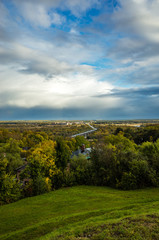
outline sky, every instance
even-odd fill
[[[63,119],[70,120],[101,119],[110,120],[133,119],[159,119],[159,4],[159,0],[60,0],[0,0],[0,120],[54,120]]]

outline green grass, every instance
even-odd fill
[[[82,186],[62,189],[39,196],[30,198],[24,199],[12,204],[6,205],[0,207],[0,239],[21,240],[38,239],[42,240],[61,239],[149,239],[159,239],[159,232],[158,228],[159,220],[159,189],[155,188],[150,188],[141,190],[129,191],[122,191],[104,187]]]

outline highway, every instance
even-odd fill
[[[86,124],[91,128],[93,129],[91,130],[89,130],[85,132],[80,133],[70,136],[73,138],[77,136],[83,136],[84,134],[84,136],[97,130],[97,128],[95,128],[88,123],[84,123]]]

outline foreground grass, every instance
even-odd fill
[[[88,227],[84,229],[81,233],[76,231],[75,230],[72,234],[70,233],[63,234],[58,236],[58,239],[77,240],[79,239],[82,240],[90,239],[95,240],[113,240],[111,239],[120,240],[135,240],[133,239],[142,240],[149,240],[153,239],[154,240],[158,240],[159,238],[159,215],[157,214],[153,214],[151,215],[150,215],[127,218],[124,219],[114,223],[101,225],[97,227]],[[54,237],[50,235],[49,238],[44,238],[47,239],[55,239]]]
[[[104,187],[81,186],[62,189],[39,196],[25,199],[18,202],[0,207],[0,239],[21,240],[38,239],[42,240],[59,239],[159,239],[159,232],[158,228],[159,220],[159,189],[149,189],[130,191],[122,191]]]

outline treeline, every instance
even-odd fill
[[[0,131],[0,203],[2,204],[16,201],[21,198],[38,195],[58,188],[82,184],[89,185],[109,186],[126,190],[147,187],[159,187],[159,139],[154,139],[154,134],[152,137],[152,130],[148,141],[143,141],[137,145],[133,138],[133,134],[125,135],[129,132],[122,129],[114,129],[114,134],[103,134],[100,139],[95,138],[90,141],[81,136],[74,138],[53,137],[45,132],[23,131],[25,132],[15,131],[11,131],[4,129]],[[73,156],[72,153],[84,144],[86,148],[90,146],[92,150],[90,155],[81,154]],[[140,134],[137,136],[141,137],[141,132],[138,130]],[[133,128],[132,133],[135,133]]]
[[[47,121],[39,121],[35,122],[29,121],[19,121],[15,122],[0,122],[0,130],[5,130],[11,133],[15,132],[19,134],[18,135],[22,132],[26,132],[30,131],[37,132],[44,132],[51,137],[52,136],[58,136],[69,137],[75,134],[82,132],[84,132],[90,129],[90,127],[86,124],[81,121],[82,122],[68,122],[68,126],[66,123],[60,122],[58,123],[50,121],[46,122]]]
[[[157,124],[155,125],[148,125],[145,127],[124,127],[126,128],[121,127],[117,127],[113,133],[116,135],[120,132],[122,132],[124,136],[132,140],[137,144],[142,144],[142,143],[147,141],[154,142],[159,138],[159,125]]]
[[[89,138],[99,141],[104,141],[105,136],[107,136],[111,134],[116,135],[121,132],[122,132],[124,136],[131,140],[133,140],[137,145],[141,144],[146,141],[155,142],[159,137],[159,124],[150,124],[144,125],[140,127],[134,127],[136,126],[129,127],[125,125],[121,126],[113,125],[103,125],[105,124],[100,125],[96,124],[97,125],[93,125],[99,129],[90,135],[89,134]]]

